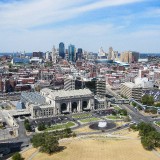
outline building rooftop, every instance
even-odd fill
[[[88,89],[71,90],[67,91],[63,90],[59,90],[57,91],[46,88],[42,89],[41,92],[42,92],[49,95],[50,97],[51,98],[62,97],[60,98],[65,97],[78,96],[82,96],[92,94],[92,92]]]
[[[124,82],[126,83],[121,83],[124,85],[130,88],[141,88],[143,86],[139,85],[134,84],[136,83],[128,82]]]
[[[40,105],[46,104],[46,102],[45,97],[44,97],[37,92],[23,92],[22,91],[21,96],[29,102],[31,103],[38,104],[42,104]]]

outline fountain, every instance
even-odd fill
[[[107,127],[107,122],[105,121],[100,121],[99,123],[98,121],[98,126],[99,128],[103,128]]]
[[[104,131],[110,129],[112,129],[117,126],[116,125],[114,122],[108,121],[110,122],[104,121],[98,121],[100,122],[95,122],[88,127],[94,130],[103,130]]]

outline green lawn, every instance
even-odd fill
[[[80,120],[79,121],[83,123],[93,122],[94,121],[98,121],[102,119],[98,118],[92,117],[94,118],[88,118]]]
[[[160,122],[156,122],[156,124],[160,126]]]
[[[46,131],[55,130],[62,129],[69,128],[75,125],[75,123],[73,122],[69,122],[65,123],[54,125],[44,130]]]
[[[121,109],[120,107],[116,106],[114,106],[114,109],[118,111]]]
[[[109,115],[110,116],[106,116],[105,118],[110,119],[122,119],[123,117],[120,118],[119,116]]]
[[[79,118],[91,117],[92,115],[89,113],[86,113],[82,114],[72,115],[72,118],[78,119]]]

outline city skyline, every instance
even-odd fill
[[[73,43],[78,48],[82,48],[88,51],[98,52],[99,47],[103,47],[106,52],[110,46],[111,46],[120,52],[127,50],[132,50],[140,52],[160,52],[159,44],[160,42],[159,38],[160,34],[160,24],[159,20],[160,14],[160,2],[157,0],[98,0],[100,1],[92,0],[70,0],[66,1],[62,0],[26,0],[28,1],[20,0],[0,0],[0,33],[1,37],[0,42],[0,52],[24,51],[29,52],[41,50],[42,51],[50,50],[55,43],[58,47],[59,42],[64,42],[66,46]]]

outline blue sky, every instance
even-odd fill
[[[58,46],[59,42],[64,42],[67,48],[70,43],[74,44],[78,48],[82,48],[87,51],[99,52],[98,51],[101,46],[106,52],[111,45],[115,51],[116,50],[120,52],[128,50],[132,50],[142,52],[160,52],[160,0],[0,0],[0,52],[27,51],[25,52],[40,51],[50,51],[53,45]]]

